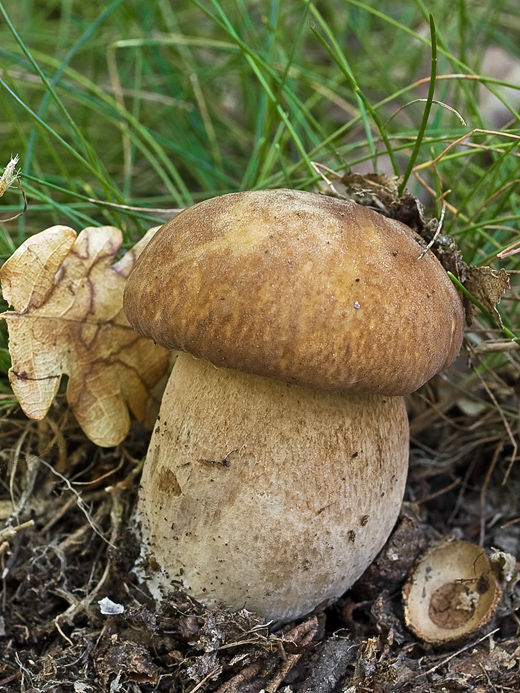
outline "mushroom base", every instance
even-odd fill
[[[232,608],[247,608],[267,620],[285,621],[305,615],[334,601],[357,580],[381,549],[398,517],[405,485],[408,461],[408,423],[403,397],[320,392],[226,369],[221,369],[182,353],[178,358],[166,390],[145,463],[138,506],[145,547],[161,571],[155,578],[164,590],[180,582],[192,596],[210,606],[222,602]]]

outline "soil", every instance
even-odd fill
[[[380,556],[353,588],[325,611],[281,627],[263,623],[246,610],[233,613],[223,607],[209,610],[176,589],[158,606],[132,571],[139,549],[131,519],[149,433],[136,426],[122,445],[114,449],[98,449],[80,432],[60,397],[43,423],[28,422],[17,407],[6,412],[1,422],[0,486],[0,692],[148,692],[157,691],[273,693],[327,693],[465,691],[520,691],[520,623],[515,612],[520,605],[514,556],[520,555],[520,470],[514,459],[519,403],[511,373],[493,373],[475,381],[468,395],[463,386],[467,373],[460,364],[408,399],[411,427],[410,473],[400,520]],[[447,538],[468,540],[511,560],[508,577],[501,576],[503,593],[498,610],[484,627],[442,648],[425,643],[405,626],[401,589],[417,558],[427,547]]]

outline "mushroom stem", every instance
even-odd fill
[[[138,510],[145,545],[158,565],[157,584],[166,589],[178,580],[193,597],[211,605],[222,602],[233,608],[247,607],[265,619],[288,621],[334,601],[359,577],[381,549],[398,516],[406,480],[408,457],[408,424],[403,397],[350,394],[314,390],[232,370],[216,368],[208,362],[180,354],[166,389],[144,468]]]

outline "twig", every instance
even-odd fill
[[[488,673],[482,663],[483,662],[478,662],[478,665],[482,671],[484,675],[487,680],[488,685],[490,686],[490,690],[497,692],[497,689],[491,680]]]
[[[18,501],[15,501],[15,479],[23,445],[28,435],[31,430],[31,426],[27,426],[20,436],[17,443],[12,457],[9,461],[9,489],[11,498],[13,505],[13,515],[18,516],[21,514],[32,492],[34,486],[36,467],[27,461],[27,477],[24,481],[22,494]]]
[[[431,160],[415,166],[414,171],[425,169],[436,164],[450,151],[455,147],[476,134],[495,135],[500,137],[504,137],[516,140],[520,140],[520,136],[501,131],[489,130],[479,128],[475,128],[470,132],[453,141],[437,156]]]
[[[95,533],[112,548],[116,547],[108,541],[101,531],[95,524],[91,518],[87,507],[86,506],[80,493],[75,490],[67,477],[57,471],[48,463],[44,460],[34,455],[27,455],[27,458],[40,463],[47,467],[48,469],[65,483],[68,489],[76,498],[77,505],[83,513],[87,520],[87,521]]]
[[[482,203],[472,215],[467,219],[466,224],[469,225],[490,202],[492,200],[499,195],[505,190],[510,187],[519,183],[520,183],[520,179],[515,179],[510,181],[496,191]],[[496,255],[499,257],[499,254]]]
[[[436,200],[439,199],[434,189],[414,170],[413,172],[415,177],[418,181]],[[443,204],[450,212],[456,216],[458,216],[459,212],[456,207],[455,207],[444,199],[451,190],[443,192],[440,198]]]
[[[500,529],[506,529],[512,525],[520,523],[520,517],[517,517],[500,526]]]
[[[32,519],[14,527],[6,527],[0,531],[0,543],[8,543],[19,531],[34,525],[34,521]]]
[[[84,610],[87,610],[105,582],[110,572],[110,562],[108,562],[101,578],[93,590],[82,599],[77,601],[69,606],[66,611],[60,614],[54,618],[53,623],[56,628],[71,645],[73,644],[68,637],[64,635],[60,627],[60,622],[63,620],[72,621],[77,614]]]
[[[211,671],[197,684],[195,686],[190,692],[191,693],[195,693],[210,679],[221,670],[221,666],[217,666]]]
[[[505,485],[509,476],[511,469],[516,459],[518,451],[518,445],[512,432],[508,421],[503,411],[487,383],[478,370],[475,371],[482,385],[486,391],[496,408],[507,432],[510,441],[513,447],[513,450],[510,461],[503,478],[502,485]]]
[[[318,630],[318,618],[315,616],[307,621],[299,625],[284,635],[280,643],[283,649],[284,642],[291,643],[303,648],[311,643],[315,636]],[[293,654],[287,654],[279,666],[273,677],[265,687],[266,693],[275,693],[289,672],[303,656],[304,651]]]
[[[77,614],[84,610],[88,609],[104,584],[109,575],[112,563],[108,560],[103,573],[99,581],[93,590],[82,599],[78,600],[73,597],[74,600],[66,611],[56,617],[53,622],[57,629],[69,643],[72,641],[63,634],[59,623],[63,620],[72,621]],[[113,547],[120,527],[122,516],[121,508],[117,494],[111,494],[110,497],[112,499],[111,526],[110,540],[108,541],[102,536],[109,546]],[[69,599],[73,596],[68,593],[63,593],[61,597]],[[91,527],[92,522],[87,518]]]
[[[54,618],[54,624],[56,628],[60,634],[63,638],[65,640],[68,642],[70,646],[74,645],[73,641],[65,634],[61,628],[61,627],[59,623],[58,618],[57,616],[55,620]]]
[[[509,340],[506,341],[502,340],[489,340],[481,343],[474,347],[474,351],[478,354],[493,353],[506,353],[520,349],[520,344]]]
[[[28,207],[28,202],[26,194],[21,181],[20,177],[17,176],[18,186],[22,195],[23,203],[23,209],[19,212],[13,216],[2,219],[1,222],[4,223],[16,220],[25,213]]]
[[[495,449],[491,463],[488,468],[485,479],[480,490],[480,532],[479,545],[483,547],[485,536],[485,520],[484,509],[486,493],[490,482],[491,476],[495,468],[504,446],[504,441],[500,440]]]
[[[420,504],[428,502],[448,492],[460,484],[462,480],[462,477],[457,477],[453,482],[446,487],[435,492],[423,498],[416,501],[416,503]]]
[[[73,497],[70,497],[53,515],[44,527],[40,530],[40,534],[43,536],[67,513],[71,506],[75,504],[77,500]]]
[[[50,441],[43,449],[39,449],[38,452],[41,457],[44,457],[49,450],[55,445],[57,446],[59,455],[58,460],[55,467],[56,471],[63,473],[67,468],[67,448],[64,435],[58,424],[48,415],[39,424],[39,431],[41,426],[47,425],[51,430],[52,437]]]
[[[263,663],[262,661],[256,661],[242,670],[237,674],[219,687],[216,693],[234,693],[237,691],[243,690],[242,684],[249,681],[261,671]],[[194,693],[195,689],[194,689],[189,693]]]
[[[417,674],[410,679],[408,679],[407,683],[418,678],[429,675],[435,671],[440,667],[444,665],[454,658],[466,651],[474,647],[482,642],[486,639],[491,637],[501,629],[496,628],[476,641],[468,644],[457,651],[448,656],[426,671]]]
[[[70,547],[80,544],[83,538],[91,530],[91,526],[88,524],[81,524],[72,534],[68,534],[62,542],[58,544],[56,548],[65,553]],[[108,503],[105,501],[98,510],[93,521],[96,525],[108,514],[107,509]]]
[[[432,238],[425,248],[423,249],[418,258],[420,260],[424,257],[434,244],[440,233],[442,229],[446,213],[446,205],[447,204],[443,203],[441,217],[439,221],[435,232]]]

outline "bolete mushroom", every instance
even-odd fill
[[[144,468],[138,507],[144,542],[158,569],[156,585],[182,584],[192,596],[210,605],[219,602],[256,611],[262,618],[286,621],[322,607],[339,597],[362,573],[382,547],[398,515],[405,486],[408,456],[408,424],[403,395],[415,390],[456,357],[463,337],[463,309],[458,295],[438,260],[429,252],[422,259],[418,236],[408,227],[352,202],[296,190],[271,190],[229,194],[194,205],[163,226],[140,257],[125,287],[125,311],[133,328],[164,346],[187,353],[179,355],[166,389]]]

